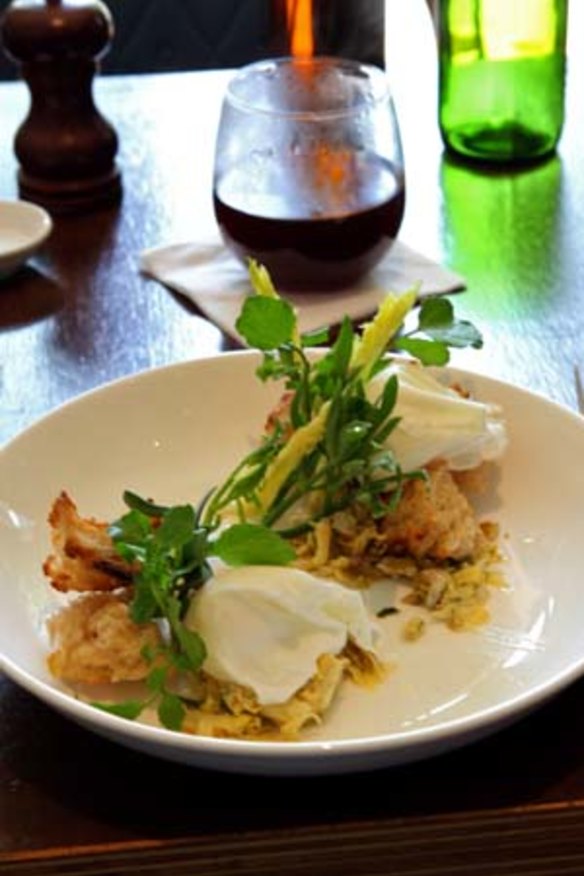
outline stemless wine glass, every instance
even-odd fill
[[[349,287],[377,264],[395,239],[402,221],[405,201],[404,167],[398,125],[385,72],[375,67],[339,58],[321,57],[309,59],[282,58],[255,63],[241,69],[229,84],[223,105],[216,146],[213,198],[216,218],[225,242],[242,261],[252,257],[267,267],[277,288],[285,291],[332,290]]]

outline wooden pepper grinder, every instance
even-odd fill
[[[98,111],[93,100],[92,85],[100,59],[109,48],[113,35],[113,22],[108,8],[97,0],[14,0],[7,9],[0,26],[0,33],[6,52],[20,67],[31,94],[30,111],[15,136],[14,149],[20,164],[18,179],[21,196],[57,212],[88,209],[117,200],[121,194],[120,174],[115,162],[118,140],[115,130]]]

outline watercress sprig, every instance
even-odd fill
[[[484,343],[479,331],[472,323],[455,317],[453,305],[447,298],[426,298],[419,309],[418,322],[412,331],[404,333],[394,340],[393,350],[406,352],[418,359],[425,365],[434,365],[441,366],[447,364],[450,356],[449,348],[458,348],[471,347],[479,350]]]
[[[384,514],[398,502],[405,480],[424,476],[424,472],[403,472],[384,444],[399,420],[393,415],[398,390],[397,383],[390,379],[380,399],[372,403],[365,392],[368,382],[388,363],[391,352],[405,352],[425,365],[444,365],[449,359],[449,347],[482,346],[481,335],[471,323],[456,318],[451,302],[443,298],[426,298],[418,308],[416,287],[400,295],[388,295],[374,319],[357,332],[345,317],[330,349],[317,359],[309,354],[308,347],[327,343],[328,331],[301,335],[293,305],[279,297],[265,268],[251,261],[250,278],[255,294],[246,299],[235,327],[248,345],[262,351],[262,360],[256,372],[261,381],[282,380],[288,400],[280,417],[274,415],[272,425],[257,449],[244,458],[212,496],[204,511],[205,521],[216,526],[225,508],[235,508],[243,520],[252,518],[289,536],[290,530],[280,526],[285,515],[304,498],[311,497],[311,509],[302,522],[294,524],[294,533],[358,501],[376,515]],[[405,331],[404,321],[417,306],[417,325]]]
[[[169,729],[180,729],[185,713],[184,703],[172,689],[172,680],[178,672],[198,672],[206,657],[205,644],[199,635],[184,624],[183,619],[193,593],[207,581],[212,573],[210,558],[215,557],[232,566],[255,564],[285,565],[296,557],[293,548],[276,533],[265,527],[247,523],[236,524],[219,532],[201,522],[201,511],[188,504],[168,507],[155,504],[127,490],[123,497],[129,511],[110,525],[109,532],[117,551],[133,568],[133,595],[129,607],[130,618],[138,625],[161,620],[169,633],[166,639],[157,649],[146,648],[142,655],[151,666],[146,678],[147,693],[143,698],[117,703],[94,703],[100,708],[111,713],[132,719],[138,717],[147,706],[156,705],[160,722]]]

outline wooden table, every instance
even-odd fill
[[[61,718],[4,678],[0,682],[0,872],[20,874],[225,873],[414,874],[580,874],[584,872],[584,679],[517,724],[465,749],[426,762],[365,774],[317,779],[264,779],[215,774],[158,761],[100,739]],[[119,131],[125,195],[121,206],[82,216],[59,218],[46,248],[23,273],[0,286],[0,440],[6,440],[59,403],[106,381],[153,366],[213,354],[232,345],[215,327],[163,287],[138,275],[137,256],[145,248],[182,239],[196,239],[211,220],[210,165],[224,72],[102,79],[97,101]],[[470,290],[456,300],[459,311],[482,327],[487,350],[458,357],[456,362],[542,392],[575,407],[574,365],[584,366],[584,214],[584,90],[580,52],[575,53],[569,71],[567,124],[557,159],[520,173],[486,173],[445,162],[435,128],[432,57],[412,75],[411,67],[395,85],[407,158],[408,204],[402,237],[413,246],[463,272]],[[26,105],[26,92],[21,84],[1,85],[0,198],[16,194],[12,136]]]

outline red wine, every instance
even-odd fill
[[[403,176],[390,164],[376,156],[363,155],[345,150],[336,154],[321,151],[311,155],[294,156],[283,165],[260,156],[227,172],[219,181],[214,192],[215,214],[225,242],[242,259],[252,257],[266,266],[277,288],[290,291],[333,290],[349,286],[369,271],[381,258],[395,239],[403,218],[405,195]]]

